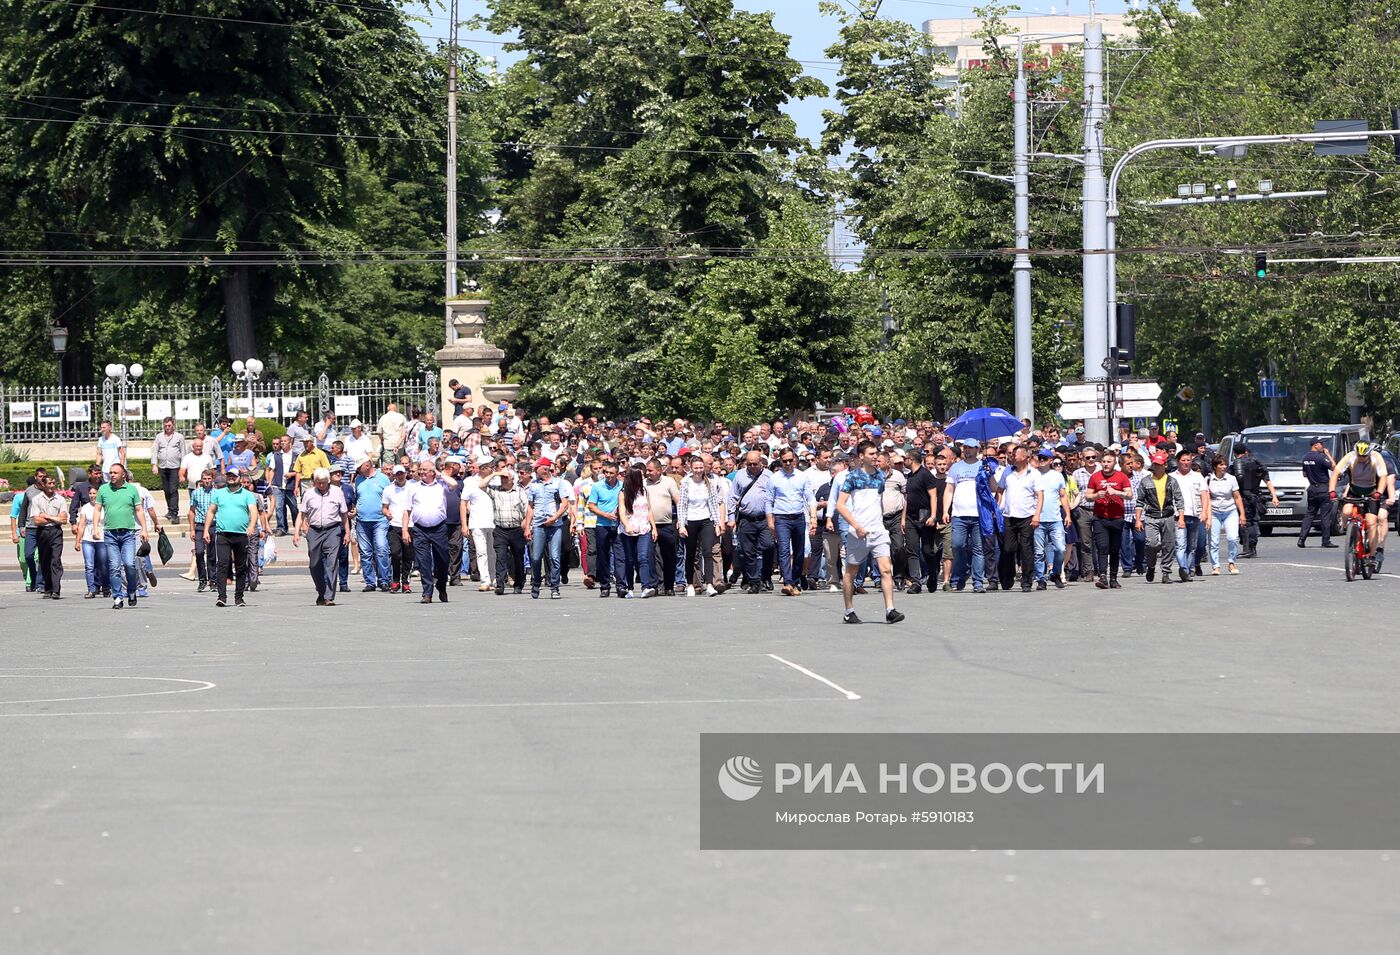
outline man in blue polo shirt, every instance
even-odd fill
[[[593,482],[589,490],[586,505],[587,510],[598,518],[595,530],[597,579],[602,597],[608,598],[612,579],[613,551],[618,531],[618,512],[621,483],[618,479],[618,469],[616,463],[608,462],[603,465],[603,480]]]
[[[377,590],[388,592],[391,584],[388,524],[382,512],[384,491],[390,486],[390,480],[383,472],[375,469],[371,461],[367,460],[360,463],[355,488],[357,493],[356,526],[364,584],[363,592]]]

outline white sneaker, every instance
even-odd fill
[[[829,585],[827,593],[836,593],[840,592],[840,588],[835,585]]]
[[[696,588],[692,585],[687,585],[685,592],[685,597],[694,597],[696,594]]]
[[[706,596],[714,597],[719,595],[719,591],[712,585],[707,585],[705,591]]]
[[[654,597],[657,595],[657,590],[654,588],[645,588],[640,595],[644,599]]]

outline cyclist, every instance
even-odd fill
[[[1382,455],[1373,449],[1369,443],[1363,441],[1356,444],[1353,450],[1338,461],[1329,479],[1329,497],[1335,501],[1337,497],[1336,487],[1343,475],[1347,475],[1349,486],[1342,512],[1343,521],[1350,520],[1354,501],[1365,501],[1359,505],[1364,507],[1368,552],[1374,562],[1377,544],[1377,515],[1380,507],[1383,486],[1388,486],[1389,473]]]

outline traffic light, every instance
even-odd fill
[[[1135,336],[1136,328],[1136,308],[1135,304],[1119,302],[1116,307],[1116,340],[1126,359],[1131,360],[1136,358]]]
[[[1260,251],[1254,253],[1254,264],[1256,278],[1263,279],[1267,277],[1268,273],[1267,253]]]
[[[1109,370],[1111,378],[1122,378],[1130,376],[1132,371],[1128,350],[1122,347],[1115,346],[1109,349]]]

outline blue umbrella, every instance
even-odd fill
[[[984,442],[1011,436],[1022,430],[1023,424],[1018,418],[1001,408],[978,408],[966,412],[945,428],[945,435],[955,440],[971,438]]]

